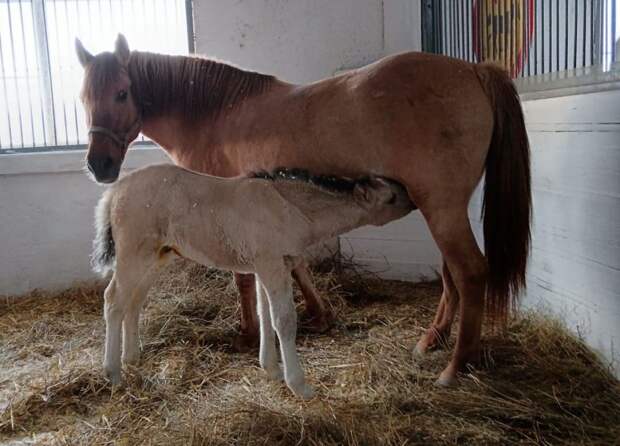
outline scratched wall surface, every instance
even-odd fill
[[[529,101],[523,103],[532,152],[532,166],[534,217],[532,236],[533,247],[528,273],[528,289],[524,301],[526,307],[545,308],[563,317],[571,328],[584,337],[589,344],[604,355],[620,375],[620,90]],[[473,222],[479,237],[482,230],[478,221],[480,197],[477,193],[472,201],[471,212]]]

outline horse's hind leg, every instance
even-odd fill
[[[429,350],[447,345],[451,330],[453,321],[458,309],[459,295],[446,262],[444,261],[442,265],[442,276],[443,290],[439,305],[433,322],[431,326],[420,339],[415,348],[414,353],[419,354],[423,354]]]
[[[310,319],[306,325],[312,331],[318,333],[322,333],[329,329],[332,321],[332,316],[330,311],[326,307],[320,295],[315,287],[306,262],[302,261],[303,262],[293,269],[292,275],[302,291],[306,304],[306,310]]]
[[[447,265],[460,299],[460,318],[456,346],[451,361],[441,374],[437,382],[440,385],[450,385],[456,382],[456,374],[469,362],[479,360],[480,339],[484,305],[484,298],[487,276],[487,263],[477,244],[472,231],[468,217],[466,204],[461,206],[435,209],[425,209],[425,215],[430,229]]]

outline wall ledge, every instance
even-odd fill
[[[543,99],[616,90],[620,89],[620,65],[616,64],[608,70],[604,70],[600,65],[544,74],[516,79],[515,84],[520,95],[522,101],[536,100]]]
[[[25,153],[0,154],[0,176],[9,175],[63,173],[84,171],[86,150],[68,150],[64,151],[57,151]],[[130,148],[123,165],[123,169],[134,169],[151,163],[164,162],[170,162],[169,158],[159,146],[154,144]]]

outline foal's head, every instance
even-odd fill
[[[85,74],[81,94],[81,99],[86,111],[86,118],[89,129],[89,140],[87,156],[87,165],[97,182],[110,183],[117,179],[128,146],[139,134],[141,128],[140,111],[132,95],[130,78],[128,72],[130,53],[126,38],[119,34],[116,43],[114,53],[105,52],[94,56],[86,50],[80,41],[76,38],[76,50],[78,58],[85,70]]]

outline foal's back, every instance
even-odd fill
[[[308,246],[364,224],[381,224],[402,216],[412,209],[406,192],[402,187],[387,182],[361,183],[350,181],[345,191],[329,190],[311,182],[312,176],[293,181],[243,177],[223,178],[200,174],[172,165],[154,165],[131,173],[113,186],[110,208],[112,222],[119,222],[113,230],[120,252],[124,245],[135,251],[126,255],[151,256],[156,253],[174,252],[203,264],[243,272],[251,272],[259,256],[300,256]]]

